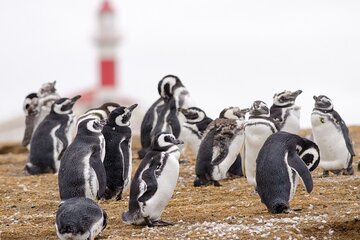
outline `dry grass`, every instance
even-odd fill
[[[227,179],[221,182],[222,186],[218,187],[211,186],[196,188],[192,186],[194,175],[194,158],[191,152],[187,151],[183,157],[186,161],[180,165],[181,170],[179,180],[172,199],[162,215],[163,219],[173,222],[175,226],[158,228],[138,227],[124,225],[120,219],[120,214],[127,209],[128,192],[124,194],[124,199],[120,201],[100,201],[99,204],[107,211],[109,218],[109,223],[99,239],[241,239],[360,239],[360,172],[356,171],[355,176],[331,176],[327,178],[320,178],[320,171],[313,172],[314,184],[314,191],[308,195],[301,184],[299,186],[294,199],[290,204],[292,208],[298,209],[287,214],[271,215],[260,201],[259,197],[252,193],[253,189],[249,186],[244,178]],[[0,239],[57,239],[54,226],[55,215],[59,201],[57,175],[49,174],[38,176],[25,176],[22,170],[26,162],[27,152],[16,143],[9,143],[0,147],[0,212]],[[351,134],[355,144],[356,152],[360,154],[360,127],[355,126],[350,128]],[[134,157],[139,145],[138,139],[134,139]],[[140,161],[134,158],[134,170]],[[354,168],[359,157],[355,157]],[[302,135],[310,132],[303,130]]]

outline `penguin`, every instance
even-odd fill
[[[25,113],[25,129],[23,139],[21,144],[29,149],[29,145],[31,140],[32,135],[39,124],[43,121],[46,116],[50,113],[52,104],[57,100],[60,99],[60,95],[57,92],[55,87],[56,81],[52,82],[48,82],[43,84],[37,93],[31,93],[28,95],[26,97],[23,104],[23,108]]]
[[[103,120],[107,120],[111,111],[121,106],[117,103],[113,102],[107,102],[96,108],[92,108],[88,110],[78,118],[77,125],[78,126],[81,122],[82,121],[89,118],[96,119],[100,120],[99,121]]]
[[[102,131],[105,121],[99,121],[96,119],[86,119],[79,124],[76,135],[73,141],[66,150],[62,158],[58,175],[58,181],[60,197],[61,200],[65,200],[74,197],[86,197],[94,200],[99,199],[104,195],[106,187],[106,174],[103,162],[105,155],[105,140]]]
[[[310,140],[288,132],[280,131],[269,136],[261,148],[256,161],[256,175],[257,191],[260,197],[261,202],[265,204],[269,212],[274,213],[283,213],[289,211],[289,202],[293,199],[299,179],[301,179],[307,192],[310,193],[313,188],[313,183],[311,173],[318,165],[320,161],[320,154],[318,146]]]
[[[132,169],[132,152],[131,148],[132,144],[132,132],[130,122],[132,111],[137,107],[137,103],[127,108],[125,107],[118,107],[111,112],[107,121],[102,131],[102,133],[105,139],[105,157],[103,162],[106,174],[106,181],[107,185],[104,196],[105,199],[110,199],[116,195],[116,200],[120,200],[122,196],[122,192],[128,187],[131,179]]]
[[[275,93],[273,97],[273,103],[270,109],[270,117],[274,119],[278,126],[279,131],[286,131],[291,133],[298,134],[300,129],[300,106],[295,105],[295,101],[298,96],[302,93],[302,90],[298,90],[293,92],[289,91],[284,91],[279,93]]]
[[[54,103],[50,112],[35,130],[32,138],[31,139],[28,160],[25,167],[25,171],[30,175],[46,173],[57,173],[59,168],[61,158],[64,152],[72,140],[71,138],[72,134],[70,131],[71,127],[74,123],[75,114],[73,112],[73,107],[76,101],[82,96],[78,95],[70,99],[68,98],[61,98]]]
[[[262,146],[268,137],[272,134],[278,131],[275,123],[270,116],[270,112],[265,102],[258,100],[253,102],[253,104],[249,112],[249,117],[245,124],[245,130],[244,157],[242,160],[243,162],[242,166],[248,183],[256,188],[256,159],[259,152]]]
[[[23,110],[25,114],[25,128],[24,135],[22,141],[22,146],[26,147],[29,151],[31,137],[33,132],[36,120],[36,116],[38,115],[39,111],[37,107],[38,105],[38,94],[35,92],[28,94],[25,99],[23,105]]]
[[[122,221],[127,224],[138,225],[146,225],[150,227],[171,225],[173,224],[160,219],[162,213],[172,196],[176,185],[179,174],[179,163],[180,151],[178,145],[183,143],[180,140],[176,139],[174,135],[170,133],[162,132],[157,134],[152,143],[152,147],[153,151],[149,151],[145,156],[139,165],[136,171],[130,187],[130,194],[128,206],[128,211],[122,213]]]
[[[178,108],[179,113],[184,116],[185,120],[183,126],[184,131],[183,138],[184,143],[188,145],[191,149],[196,158],[201,141],[204,133],[209,124],[214,120],[209,118],[203,110],[197,107],[190,107],[188,108]]]
[[[228,170],[233,164],[239,155],[241,147],[244,142],[244,126],[245,114],[250,110],[246,108],[241,110],[237,107],[231,107],[223,110],[219,117],[210,123],[201,142],[196,160],[196,164],[195,168],[196,176],[194,183],[194,187],[205,185],[213,184],[216,186],[220,186],[219,180],[227,177]]]
[[[55,225],[56,233],[60,240],[74,239],[81,240],[94,239],[106,228],[108,219],[107,214],[96,202],[91,199],[83,197],[74,197],[61,202],[58,209],[56,213],[56,218]]]
[[[311,119],[312,131],[315,143],[317,143],[320,149],[321,159],[319,166],[319,168],[324,169],[323,176],[329,176],[329,170],[338,175],[342,170],[344,175],[354,175],[354,170],[352,164],[355,154],[347,125],[346,124],[337,111],[335,111],[331,99],[324,95],[313,96],[315,102],[315,106],[311,114]]]
[[[160,98],[155,101],[146,112],[142,120],[140,132],[141,148],[138,152],[139,159],[142,159],[151,147],[151,142],[156,134],[163,131],[171,131],[177,139],[181,132],[182,121],[178,119],[178,113],[177,109],[183,107],[188,108],[186,107],[196,106],[188,91],[178,77],[173,75],[167,75],[158,82],[158,91]]]

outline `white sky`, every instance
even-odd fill
[[[302,107],[301,118],[302,127],[310,127],[310,115],[314,102],[311,96],[324,94],[332,99],[336,109],[348,124],[360,124],[360,102],[358,86],[360,75],[360,1],[315,1],[285,1],[195,0],[111,0],[117,12],[116,20],[123,39],[118,49],[120,92],[135,99],[145,111],[158,96],[157,83],[166,74],[178,75],[188,89],[198,105],[214,119],[223,108],[230,106],[249,107],[254,100],[264,100],[270,107],[274,92],[302,89],[303,93],[297,98],[297,104]],[[67,97],[75,92],[91,88],[97,84],[97,52],[93,41],[96,31],[96,14],[101,0],[64,0],[60,1],[38,0],[11,0],[0,3],[0,111],[0,121],[7,120],[22,113],[24,96],[40,87],[42,83],[55,80],[60,94]]]

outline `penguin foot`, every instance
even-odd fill
[[[218,187],[223,186],[218,182],[220,181],[213,181],[214,186]]]
[[[331,170],[331,172],[338,176],[341,174],[341,170]]]
[[[322,176],[323,177],[328,177],[329,175],[329,171],[325,170],[324,169]]]
[[[345,175],[354,175],[354,170],[352,166],[347,169],[344,169],[342,174]]]
[[[210,185],[212,182],[204,178],[202,178],[196,177],[193,183],[193,184],[195,187],[204,186]]]
[[[153,228],[154,226],[158,227],[165,226],[171,226],[175,224],[161,220],[157,220],[152,222],[153,224]]]
[[[118,195],[117,193],[116,200],[117,201],[122,200],[122,193],[121,191]]]

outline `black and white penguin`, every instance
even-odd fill
[[[311,173],[317,166],[320,160],[320,155],[318,146],[312,141],[294,134],[283,131],[275,133],[268,137],[259,152],[256,162],[256,173],[257,191],[262,201],[271,213],[280,213],[287,212],[289,208],[289,203],[293,198],[300,178],[305,186],[307,192],[310,193],[313,188],[313,183]]]
[[[78,118],[77,123],[77,127],[81,121],[91,118],[92,119],[98,119],[99,121],[103,120],[107,120],[111,111],[121,106],[117,103],[113,102],[107,102],[96,108],[92,108],[88,110]]]
[[[75,103],[80,97],[80,95],[70,98],[61,98],[54,103],[50,112],[35,130],[30,143],[30,150],[27,163],[26,164],[25,169],[27,173],[32,175],[52,172],[53,173],[58,172],[61,157],[72,140],[71,127],[74,123],[75,114],[73,112],[73,107]]]
[[[174,135],[169,133],[159,133],[154,139],[152,146],[153,150],[148,152],[141,162],[135,173],[134,177],[131,183],[128,210],[122,214],[122,221],[128,224],[139,225],[146,225],[150,227],[171,225],[171,224],[160,219],[162,213],[172,196],[176,185],[179,173],[179,163],[180,151],[178,147],[182,142],[174,137]]]
[[[116,195],[116,200],[120,200],[122,196],[122,192],[129,186],[131,180],[132,168],[132,131],[130,121],[132,111],[137,107],[137,103],[129,107],[118,107],[111,112],[107,121],[102,131],[102,133],[105,139],[105,157],[103,162],[106,173],[107,181],[107,185],[104,196],[105,199],[110,199]]]
[[[261,148],[264,143],[269,136],[274,133],[278,131],[275,123],[270,116],[270,112],[265,102],[257,100],[258,101],[254,101],[249,113],[249,117],[245,124],[245,138],[243,160],[242,158],[243,163],[242,166],[248,183],[256,188],[256,159]]]
[[[349,131],[344,121],[340,116],[337,111],[335,111],[332,101],[325,95],[313,96],[315,102],[315,106],[312,112],[311,117],[312,131],[315,143],[317,143],[320,149],[321,159],[319,166],[324,170],[324,176],[328,176],[330,170],[337,174],[343,170],[343,175],[353,175],[354,172],[352,164],[355,154],[350,136]]]
[[[196,168],[195,166],[196,178],[194,181],[194,186],[198,186],[212,184],[216,186],[220,186],[219,180],[226,178],[229,169],[234,163],[239,156],[241,147],[244,142],[244,125],[245,115],[250,109],[245,109],[241,110],[237,107],[231,107],[223,110],[219,117],[210,123],[201,142],[196,160]]]
[[[46,116],[50,113],[52,105],[56,100],[60,99],[60,95],[57,92],[55,87],[56,81],[52,82],[48,82],[43,84],[37,93],[32,93],[26,96],[23,104],[23,108],[25,113],[25,129],[23,139],[21,144],[29,149],[30,145],[31,138],[37,126],[43,121]]]
[[[209,124],[214,120],[209,118],[203,110],[197,107],[191,107],[189,108],[179,108],[178,111],[184,116],[185,120],[182,127],[184,132],[183,136],[183,140],[185,144],[186,144],[190,147],[196,158],[201,141],[204,133]]]
[[[105,155],[105,140],[102,131],[105,121],[99,121],[96,119],[86,119],[78,125],[77,133],[73,141],[66,150],[62,158],[58,175],[59,192],[61,200],[64,200],[75,197],[86,197],[94,200],[99,199],[103,196],[106,188],[106,174],[103,162]]]
[[[93,240],[106,228],[107,224],[107,215],[105,211],[94,201],[88,198],[82,197],[76,198],[71,198],[64,201],[60,204],[56,214],[56,219],[55,226],[57,235],[60,240],[76,239],[79,240]]]
[[[181,132],[182,121],[178,119],[178,113],[177,109],[182,107],[187,108],[195,105],[188,91],[178,77],[173,75],[167,75],[161,79],[158,84],[158,91],[160,98],[155,101],[147,111],[144,116],[141,125],[140,137],[141,141],[141,148],[138,152],[139,158],[142,159],[150,148],[154,137],[158,133],[164,131],[171,131],[177,139]]]
[[[294,92],[289,91],[285,91],[278,93],[274,94],[273,99],[273,103],[270,109],[270,117],[274,119],[278,126],[279,131],[286,131],[291,133],[298,134],[300,129],[300,106],[295,105],[295,101],[298,96],[302,93],[302,90],[298,90]]]

